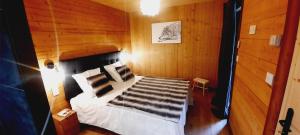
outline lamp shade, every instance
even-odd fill
[[[140,0],[140,6],[141,12],[144,14],[142,15],[154,16],[158,14],[160,9],[160,0]]]

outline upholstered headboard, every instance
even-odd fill
[[[103,67],[104,66],[118,61],[120,52],[116,51],[117,52],[113,52],[102,54],[100,54],[70,59],[64,60],[60,60],[60,65],[63,69],[65,74],[64,87],[65,96],[67,100],[69,100],[74,97],[81,93],[82,93],[82,91],[79,86],[76,82],[72,77],[73,74],[75,74],[83,72],[87,70],[92,69],[99,67],[100,67],[102,73],[103,71],[109,76],[107,77],[111,78],[106,72]]]

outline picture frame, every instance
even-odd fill
[[[154,23],[152,25],[152,43],[155,44],[177,44],[181,43],[181,21],[174,21],[170,22]]]

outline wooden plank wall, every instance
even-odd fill
[[[197,76],[211,80],[211,86],[215,87],[217,83],[217,74],[219,55],[219,50],[221,37],[223,10],[223,1],[215,0],[215,1],[172,7],[162,10],[157,16],[151,17],[142,16],[141,14],[136,12],[130,14],[131,33],[132,51],[135,58],[134,70],[137,74],[154,76],[171,77],[175,77],[191,79]],[[159,22],[167,22],[170,21],[181,21],[182,25],[182,44],[152,44],[152,35],[151,24]]]
[[[240,47],[238,51],[239,60],[236,68],[231,110],[230,123],[233,134],[240,135],[247,135],[262,134],[268,109],[270,102],[270,98],[272,90],[272,87],[266,84],[265,81],[266,73],[269,72],[275,74],[280,50],[280,47],[275,47],[269,46],[269,39],[271,35],[281,35],[283,34],[287,5],[288,0],[245,0],[244,5],[240,38]],[[248,34],[250,25],[256,25],[256,34],[252,35]]]
[[[59,56],[63,53],[68,53],[68,56],[73,56],[93,54],[106,49],[112,49],[108,46],[114,46],[118,49],[122,48],[126,50],[130,51],[130,32],[129,17],[128,13],[108,7],[86,0],[25,0],[24,3],[28,21],[29,23],[31,33],[40,67],[42,68],[45,59],[50,59],[57,63]],[[60,94],[56,99],[54,105],[53,112],[56,112],[68,105],[64,100],[64,94],[62,89],[60,89]],[[70,52],[77,52],[71,55]]]

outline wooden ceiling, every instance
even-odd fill
[[[139,8],[139,4],[140,0],[90,0],[110,7],[111,7],[122,10],[128,12],[132,12],[137,11],[141,8]],[[210,1],[214,1],[212,0],[161,0],[161,9],[169,7],[183,5],[195,3],[205,2]]]

